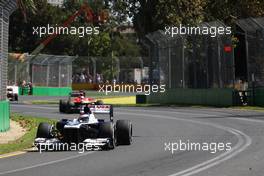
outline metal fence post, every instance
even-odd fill
[[[181,52],[183,53],[181,53],[182,59],[182,88],[185,88],[185,51],[184,44],[184,40],[180,35],[181,39],[181,44],[182,48]]]
[[[50,70],[50,67],[48,63],[47,68],[46,81],[46,85],[48,88],[49,84]]]
[[[59,64],[58,75],[58,87],[61,87],[61,75],[62,77],[61,72],[61,64]]]
[[[97,70],[96,69],[96,58],[93,58],[92,56],[91,60],[93,65],[93,82],[95,83],[97,81],[96,78],[96,74]]]
[[[222,66],[221,59],[221,49],[220,44],[219,37],[217,37],[217,52],[218,66],[219,85],[220,88],[223,88],[222,75],[222,71],[221,70]]]
[[[139,59],[141,67],[141,84],[143,79],[143,75],[144,63],[142,57],[139,57]]]
[[[120,59],[118,58],[116,58],[117,74],[116,80],[119,82],[120,74]],[[114,80],[114,77],[113,78]]]
[[[172,88],[172,70],[171,66],[172,68],[171,61],[171,46],[169,42],[168,51],[169,56],[168,54],[169,57],[168,59],[169,69],[169,73],[168,77],[169,81],[169,88]]]
[[[67,85],[68,87],[71,83],[72,77],[71,73],[73,72],[71,72],[72,66],[68,65],[67,66]]]
[[[2,75],[3,77],[2,69],[3,71],[2,67],[3,51],[2,52],[3,48],[3,8],[4,7],[0,6],[0,15],[1,13],[0,22],[0,100],[4,99],[3,98],[3,89],[2,91],[3,80],[1,79],[3,79]]]

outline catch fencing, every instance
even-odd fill
[[[11,14],[16,8],[16,0],[1,0],[0,3],[0,101],[2,100],[6,100],[6,95],[7,75],[7,64],[8,64],[7,60],[8,54],[8,43],[9,23],[9,17]]]
[[[246,72],[246,76],[248,80],[250,88],[251,87],[264,87],[264,19],[263,17],[261,18],[252,18],[242,19],[237,21],[237,36],[241,43],[240,47],[238,48],[240,52],[240,56],[239,54],[240,59],[244,58],[243,60],[245,61],[244,65],[247,66],[244,70]]]
[[[114,81],[120,83],[142,83],[148,78],[148,74],[144,68],[146,58],[140,57],[128,57],[130,56],[122,57],[88,57],[80,56],[74,60],[73,65],[73,83],[107,83],[107,82],[111,83]]]
[[[164,31],[160,30],[147,35],[143,43],[149,52],[150,62],[150,70],[149,75],[151,83],[166,84],[168,88],[228,88],[233,86],[235,80],[234,63],[234,54],[232,49],[226,53],[226,47],[232,47],[232,36],[225,34],[218,34],[214,37],[207,35],[185,35],[179,34],[172,36],[166,35]],[[215,21],[213,22],[200,24],[199,27],[220,27],[227,28],[224,24],[219,21]]]
[[[41,55],[34,56],[30,55],[26,55],[24,61],[21,61],[13,58],[9,58],[9,65],[8,72],[9,80],[8,78],[10,84],[16,84],[20,85],[24,82],[32,82],[33,86],[54,87],[71,87],[72,75],[72,62],[75,57],[69,56],[53,55],[39,54]]]

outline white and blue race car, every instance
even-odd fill
[[[52,145],[69,144],[69,145],[82,143],[90,148],[101,149],[114,149],[118,145],[130,145],[132,142],[132,123],[128,120],[120,120],[114,121],[113,116],[113,109],[112,105],[85,105],[81,111],[80,117],[72,120],[68,119],[63,119],[57,122],[55,126],[47,123],[40,123],[38,127],[36,138],[34,144],[39,149]],[[108,114],[110,119],[111,120],[99,119],[95,118],[95,114]]]

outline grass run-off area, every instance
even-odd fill
[[[0,144],[0,154],[3,154],[12,152],[17,151],[21,151],[25,149],[30,148],[33,146],[33,142],[35,138],[38,125],[38,124],[42,122],[55,123],[55,121],[47,118],[37,118],[30,116],[21,115],[17,114],[11,114],[11,119],[19,123],[21,126],[27,130],[25,135],[24,135],[20,138],[14,141],[10,142],[6,144]]]
[[[98,100],[102,100],[105,104],[122,105],[136,105],[136,96],[113,96],[109,97],[105,96],[106,97],[99,97],[95,98]],[[35,104],[59,104],[59,102],[58,100],[54,100],[50,99],[52,100],[34,100],[26,103]]]

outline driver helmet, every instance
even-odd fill
[[[84,114],[91,114],[92,113],[89,107],[87,106],[86,106],[83,108]]]

